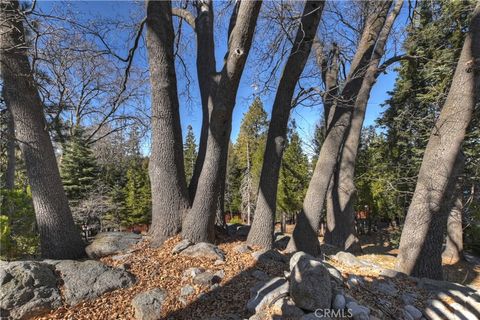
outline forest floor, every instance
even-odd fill
[[[147,240],[138,244],[134,252],[123,259],[108,257],[100,259],[107,265],[126,268],[138,278],[136,284],[132,287],[107,293],[94,300],[86,301],[71,307],[62,307],[38,319],[134,319],[134,312],[131,302],[135,295],[153,288],[162,288],[169,293],[162,307],[162,319],[230,319],[247,318],[252,315],[246,311],[245,306],[250,297],[250,289],[259,281],[251,275],[253,270],[262,270],[271,277],[282,276],[288,268],[288,264],[274,261],[255,261],[250,252],[239,254],[233,249],[244,242],[245,238],[227,238],[217,245],[224,251],[226,258],[224,264],[216,264],[212,261],[172,254],[171,249],[180,241],[179,236],[168,240],[159,248],[150,248]],[[341,271],[344,278],[354,274],[363,278],[366,285],[362,290],[345,288],[346,292],[361,302],[385,312],[384,307],[379,302],[382,298],[372,285],[382,279],[378,272],[368,268],[354,268],[346,266],[332,259],[331,264]],[[382,237],[364,237],[362,247],[365,254],[357,257],[363,260],[372,262],[384,268],[393,268],[396,251],[389,246],[388,242],[382,242]],[[447,280],[470,285],[480,290],[480,266],[473,266],[466,261],[452,265],[444,264]],[[225,275],[217,288],[202,287],[194,284],[191,278],[182,276],[183,272],[192,266],[215,272],[223,270]],[[417,288],[408,279],[393,279],[399,291],[395,298],[390,299],[392,313],[399,312],[402,304],[401,299],[402,294],[414,292],[419,297],[417,307],[423,309],[429,297],[427,292]],[[180,291],[186,284],[195,287],[195,293],[188,297],[186,306],[179,301]],[[329,248],[323,247],[326,254],[333,254]],[[271,313],[276,313],[272,308]]]

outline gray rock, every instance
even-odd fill
[[[220,260],[216,260],[214,263],[214,265],[218,266],[219,265],[224,265],[225,263],[225,261]]]
[[[274,247],[280,250],[282,250],[286,249],[290,239],[290,236],[283,234],[277,234],[274,241]]]
[[[335,310],[341,310],[345,309],[346,305],[346,301],[344,295],[340,294],[336,294],[332,303],[332,308]]]
[[[339,251],[333,258],[348,266],[365,266],[365,263],[356,257],[352,254],[348,252]]]
[[[195,289],[190,285],[185,285],[187,286],[182,287],[180,291],[180,296],[184,297],[189,296],[195,293]]]
[[[300,259],[315,260],[321,262],[321,260],[314,257],[302,251],[299,251],[292,255],[292,256],[289,261],[289,270],[292,271],[295,266],[300,260]]]
[[[212,261],[219,260],[224,261],[225,259],[224,253],[218,247],[214,245],[209,243],[202,242],[197,244],[190,246],[181,252],[180,254],[192,257],[200,258],[204,258],[210,260],[214,260]]]
[[[398,293],[398,289],[396,288],[395,284],[390,281],[386,280],[388,281],[379,281],[374,283],[373,286],[374,289],[386,295],[393,296],[397,294]]]
[[[306,314],[299,319],[301,320],[317,320],[320,318],[314,313],[309,313],[307,314]],[[324,317],[323,319],[325,319]]]
[[[332,291],[329,272],[323,264],[317,260],[302,257],[295,266],[292,271],[290,278],[290,295],[297,306],[305,310],[314,311],[317,309],[327,309],[331,307]]]
[[[221,278],[214,274],[208,271],[196,275],[193,279],[193,283],[198,284],[196,285],[208,286],[212,285],[221,281]]]
[[[236,246],[235,246],[233,250],[237,253],[241,254],[248,253],[252,251],[252,248],[246,244],[240,244]]]
[[[122,254],[111,256],[112,260],[119,261],[125,260],[132,256],[132,253],[128,253],[126,254]]]
[[[346,305],[347,304],[351,302],[354,302],[358,304],[357,300],[353,297],[347,294],[344,295],[346,301]]]
[[[40,315],[54,308],[60,307],[62,304],[60,293],[57,287],[57,279],[52,266],[44,263],[31,261],[8,262],[0,261],[0,307],[2,314],[7,312],[11,318],[15,319],[28,318]]]
[[[273,309],[276,315],[280,315],[284,318],[296,318],[294,319],[301,317],[305,314],[303,310],[297,307],[293,301],[291,299],[287,298],[283,298],[276,301],[273,306]]]
[[[184,250],[193,244],[187,239],[183,239],[183,240],[178,243],[178,244],[174,246],[171,252],[173,254],[177,254]]]
[[[261,250],[252,253],[251,256],[257,261],[266,263],[271,262],[281,262],[283,263],[287,261],[287,258],[279,252],[275,250]]]
[[[225,271],[223,270],[218,270],[218,271],[214,273],[214,275],[221,279],[223,279],[225,276]]]
[[[265,281],[266,281],[270,278],[267,273],[264,272],[260,270],[254,270],[251,272],[251,276],[258,280]]]
[[[237,236],[248,236],[248,234],[250,230],[251,227],[247,225],[242,225],[237,228],[236,233]]]
[[[337,269],[331,265],[325,262],[323,262],[324,266],[326,267],[329,272],[332,279],[338,284],[343,284],[343,278],[341,272]]]
[[[166,292],[159,288],[155,288],[146,292],[141,293],[135,296],[132,301],[132,305],[134,309],[135,313],[135,319],[140,320],[155,320],[160,319],[161,312],[162,308],[162,304],[167,296]]]
[[[263,307],[268,305],[280,296],[288,294],[289,288],[289,284],[284,278],[276,277],[265,283],[263,282],[259,284],[252,288],[251,293],[251,297],[247,304],[247,310],[251,312],[255,312],[259,311]]]
[[[142,238],[142,236],[134,233],[122,232],[107,232],[105,233],[100,233],[96,236],[91,244],[86,247],[86,252],[89,257],[94,259],[114,254],[121,253],[125,253],[132,246],[138,243]]]
[[[404,308],[404,312],[405,314],[409,314],[412,318],[413,320],[417,320],[421,319],[422,315],[422,312],[412,305],[405,305]]]
[[[193,278],[199,274],[205,272],[205,269],[196,267],[192,267],[187,269],[182,273],[182,279],[184,280],[189,278]]]
[[[389,269],[382,269],[381,273],[380,271],[380,276],[392,278],[406,278],[409,276],[404,273],[395,270]]]
[[[346,307],[350,312],[354,320],[369,320],[370,309],[366,307],[360,305],[354,302],[349,302]]]
[[[106,292],[112,291],[119,288],[125,288],[134,284],[135,279],[132,274],[124,270],[110,267],[103,264],[97,261],[89,260],[81,262],[79,261],[66,260],[59,263],[55,266],[60,275],[64,285],[64,298],[66,303],[70,305],[74,305],[84,300],[95,298]]]
[[[349,275],[348,279],[347,280],[347,287],[351,289],[356,287],[360,287],[364,285],[364,282],[362,278],[355,275]]]
[[[276,319],[274,318],[267,312],[262,310],[262,311],[259,312],[253,315],[248,319],[250,320],[272,320]]]

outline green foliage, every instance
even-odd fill
[[[253,208],[258,188],[263,160],[266,137],[268,126],[267,114],[259,97],[256,97],[245,114],[242,120],[239,133],[236,144],[229,147],[229,151],[227,167],[226,193],[225,200],[225,210],[233,212],[238,212],[246,207],[246,199],[250,200],[249,206]]]
[[[412,24],[407,30],[408,34],[404,44],[404,50],[408,54],[419,59],[402,61],[397,69],[398,74],[394,88],[384,106],[386,110],[377,121],[382,134],[368,137],[361,147],[356,173],[356,181],[359,198],[358,205],[370,204],[376,213],[385,217],[404,216],[411,201],[424,151],[437,117],[446,98],[463,42],[468,23],[467,16],[472,4],[467,1],[454,1],[443,0],[439,1],[418,1]]]
[[[304,152],[302,148],[302,141],[296,129],[295,123],[292,123],[288,139],[288,142],[284,152],[280,172],[278,189],[277,194],[277,201],[278,213],[283,212],[289,217],[293,215],[301,209],[308,185],[310,177],[309,172],[309,163],[307,155]]]
[[[194,169],[197,156],[197,145],[195,139],[195,135],[194,135],[192,126],[188,124],[186,139],[183,147],[184,159],[185,177],[186,175],[187,184],[189,183],[193,174]]]
[[[126,212],[121,222],[125,225],[130,225],[144,223],[149,223],[151,216],[151,191],[148,173],[148,161],[145,160],[141,161],[133,161],[126,174],[127,181],[124,192],[125,196],[125,206]]]
[[[240,216],[234,216],[232,217],[234,218],[230,219],[229,224],[243,224],[243,221]]]
[[[325,139],[326,134],[325,121],[323,114],[322,116],[317,124],[315,125],[314,136],[312,140],[313,150],[313,154],[310,165],[312,170],[313,171],[318,160],[318,156],[320,152],[321,147]]]
[[[88,192],[94,188],[98,177],[98,168],[90,146],[86,141],[84,131],[82,128],[78,127],[75,130],[73,135],[65,145],[60,165],[60,170],[62,179],[67,196],[70,201],[76,201],[84,198]]]
[[[2,199],[1,222],[0,231],[1,229],[1,248],[0,257],[11,259],[22,257],[32,257],[38,253],[39,243],[39,236],[36,227],[35,215],[30,192],[22,190],[9,190],[3,189],[1,192]]]

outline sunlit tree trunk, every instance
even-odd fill
[[[267,248],[272,248],[273,244],[274,224],[276,209],[276,200],[279,174],[283,152],[285,147],[288,122],[292,105],[292,99],[296,85],[309,56],[323,9],[324,1],[311,0],[306,2],[301,22],[299,26],[293,47],[282,74],[272,109],[272,115],[269,127],[263,164],[261,173],[259,189],[253,224],[248,236],[247,242],[252,245],[258,245]]]
[[[318,239],[318,232],[321,215],[329,185],[349,129],[357,95],[362,85],[378,36],[384,25],[388,11],[392,1],[384,1],[375,6],[376,10],[369,16],[365,26],[355,55],[352,62],[352,68],[349,72],[345,86],[336,100],[334,108],[330,112],[332,113],[325,140],[322,145],[316,166],[304,199],[303,208],[298,217],[297,223],[287,249],[291,251],[303,251],[316,256],[320,255],[320,247]]]
[[[85,256],[84,245],[79,232],[74,223],[63,187],[58,168],[54,151],[47,128],[42,104],[27,55],[25,33],[23,25],[23,17],[19,11],[19,5],[17,1],[0,1],[0,73],[2,77],[5,102],[12,114],[15,126],[15,134],[24,158],[31,190],[36,219],[40,235],[40,244],[41,254],[44,258],[63,259],[73,259]]]
[[[380,62],[384,54],[387,41],[394,22],[400,11],[403,4],[403,0],[398,0],[386,20],[378,39],[362,85],[356,99],[352,119],[346,140],[343,147],[332,181],[331,191],[327,207],[327,231],[325,237],[325,242],[338,247],[343,250],[355,252],[361,251],[354,224],[354,218],[355,214],[354,205],[355,195],[356,191],[354,183],[354,176],[356,160],[359,146],[364,119],[371,91],[380,72],[379,67]],[[382,8],[388,12],[388,7]]]
[[[174,31],[172,21],[172,10],[170,1],[146,1],[147,11],[147,36],[146,40],[147,46],[152,96],[151,100],[152,108],[152,143],[149,167],[152,195],[152,222],[150,230],[154,245],[160,245],[165,239],[180,232],[182,218],[189,206],[188,195],[184,170],[183,149],[175,68],[174,61]]]
[[[219,193],[224,191],[220,179],[226,178],[223,169],[226,164],[231,127],[231,119],[240,80],[251,45],[257,19],[261,4],[261,1],[238,1],[230,22],[228,47],[228,51],[223,69],[216,77],[210,88],[209,104],[210,118],[205,157],[192,206],[183,224],[182,233],[183,237],[193,242],[213,241],[214,236],[213,227],[219,201]]]
[[[469,32],[466,37],[449,92],[439,117],[433,129],[424,154],[414,194],[406,218],[401,238],[396,267],[399,271],[418,277],[425,277],[437,279],[442,279],[442,245],[448,218],[444,208],[448,205],[448,196],[454,193],[456,176],[455,163],[460,153],[466,130],[471,120],[474,108],[479,99],[480,87],[479,83],[480,67],[480,0],[474,11]]]

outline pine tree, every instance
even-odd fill
[[[253,213],[255,204],[264,152],[266,133],[268,126],[267,114],[259,97],[256,97],[246,113],[245,113],[241,123],[240,130],[235,147],[235,153],[238,160],[238,166],[242,173],[240,192],[242,207],[242,212],[245,216],[246,220],[250,220]]]
[[[420,59],[403,61],[398,69],[398,75],[394,88],[385,104],[386,109],[378,123],[386,133],[386,141],[387,145],[384,161],[391,164],[390,181],[393,190],[397,195],[397,208],[401,209],[399,214],[404,217],[411,199],[425,148],[432,129],[448,92],[467,28],[469,5],[467,1],[419,1],[413,24],[409,29],[409,33],[404,45],[407,54],[421,57]]]
[[[240,167],[240,163],[233,144],[230,142],[228,154],[227,165],[226,181],[225,196],[225,210],[233,214],[238,214],[241,210],[241,203],[242,201],[240,191],[242,176],[242,170]]]
[[[194,169],[197,156],[197,146],[195,137],[192,126],[188,125],[187,129],[187,133],[183,149],[184,155],[184,161],[185,173],[187,184],[189,183],[193,174]]]
[[[148,161],[140,159],[136,161],[132,161],[126,175],[127,182],[124,190],[125,198],[125,212],[122,223],[125,225],[130,225],[144,223],[149,223],[151,216],[151,194],[150,183],[148,175]]]
[[[76,201],[84,198],[86,194],[94,188],[98,174],[98,168],[90,147],[85,138],[85,132],[83,128],[77,127],[67,143],[65,145],[61,159],[60,170],[62,180],[67,196],[70,201]]]
[[[302,141],[296,129],[295,123],[293,122],[290,131],[288,142],[283,156],[280,174],[279,185],[277,195],[277,208],[278,206],[277,214],[285,213],[288,219],[296,214],[302,207],[303,199],[304,199],[310,176],[309,173],[309,163],[307,155],[304,152],[302,146]]]

